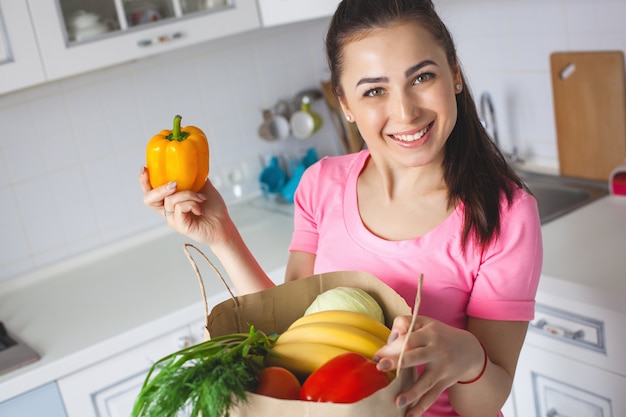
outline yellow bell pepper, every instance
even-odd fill
[[[209,172],[209,149],[207,139],[203,131],[193,126],[180,127],[182,116],[176,115],[174,119],[173,130],[163,130],[158,134],[152,137],[148,143],[146,153],[147,165],[151,186],[155,188],[173,181],[177,181],[177,190],[191,190],[197,192],[203,187]]]

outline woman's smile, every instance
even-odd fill
[[[420,129],[415,129],[411,131],[400,132],[391,134],[388,135],[393,139],[406,143],[413,143],[418,141],[421,139],[425,139],[421,143],[425,142],[427,133],[429,132],[434,122],[432,122],[424,127]]]

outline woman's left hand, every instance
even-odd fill
[[[476,377],[481,371],[484,360],[484,354],[479,341],[473,334],[468,331],[455,328],[433,319],[418,315],[412,334],[407,335],[411,320],[411,316],[399,316],[394,321],[388,343],[376,353],[375,358],[378,362],[378,368],[386,372],[397,368],[400,354],[406,337],[410,338],[402,359],[401,368],[422,366],[421,372],[415,384],[396,398],[396,406],[401,407],[413,404],[409,411],[420,415],[429,408],[446,389],[460,381],[470,380]]]

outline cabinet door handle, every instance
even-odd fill
[[[142,40],[137,41],[137,45],[141,47],[146,47],[158,44],[163,43],[182,38],[184,37],[184,33],[179,31],[168,34],[163,34],[158,36],[154,38],[140,39]]]
[[[531,325],[534,327],[552,335],[575,340],[584,338],[584,331],[581,329],[573,331],[557,325],[552,325],[546,319],[541,319]]]
[[[568,416],[561,415],[556,409],[552,408],[546,413],[546,417],[566,417]]]
[[[189,336],[181,336],[177,338],[176,343],[177,348],[181,349],[189,347],[189,346],[193,345],[193,339]]]

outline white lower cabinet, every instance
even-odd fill
[[[200,342],[202,338],[202,322],[195,322],[177,330],[156,338],[149,342],[136,347],[116,356],[96,364],[59,380],[58,384],[65,406],[67,417],[128,417],[149,369],[155,361],[186,346]]]
[[[625,315],[618,309],[610,308],[610,303],[602,303],[602,297],[588,290],[588,298],[594,303],[582,302],[567,297],[566,293],[557,295],[538,292],[535,318],[530,324],[529,331],[519,359],[513,388],[517,417],[626,417],[626,356],[623,351],[626,340]]]
[[[623,417],[626,413],[626,378],[581,362],[527,344],[523,348],[514,384],[515,399],[518,417]]]

